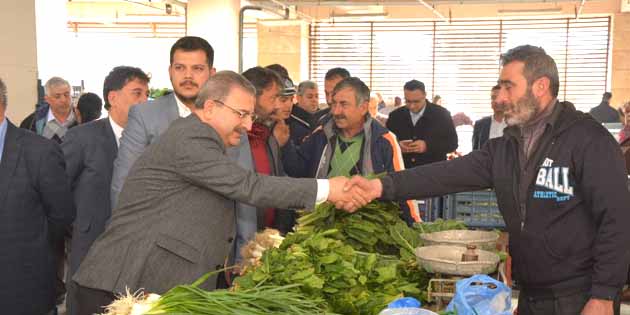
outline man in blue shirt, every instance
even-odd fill
[[[2,157],[4,148],[5,136],[6,138],[7,123],[3,113],[0,116],[0,164],[2,161]],[[0,99],[0,103],[4,105],[5,101],[6,100]],[[2,97],[3,96],[0,96],[1,99]]]

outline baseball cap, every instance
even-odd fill
[[[283,84],[283,88],[281,92],[280,93],[281,96],[288,96],[296,94],[296,89],[293,82],[290,78],[286,77],[284,77],[282,78]]]

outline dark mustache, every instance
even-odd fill
[[[333,116],[333,119],[337,120],[340,119],[346,119],[346,116],[344,115],[337,115]]]
[[[190,84],[194,86],[194,87],[198,87],[198,84],[195,82],[191,80],[186,80],[182,82],[178,85],[181,86],[183,86],[187,84]]]

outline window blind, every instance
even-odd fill
[[[315,22],[311,28],[311,48],[310,77],[323,87],[324,75],[328,69],[339,66],[347,68],[353,76],[358,76],[375,92],[379,92],[387,99],[403,95],[403,85],[407,80],[418,79],[426,85],[428,99],[439,93],[445,106],[452,112],[465,112],[475,120],[491,114],[490,101],[490,90],[499,77],[499,54],[519,45],[528,44],[543,47],[556,61],[560,77],[560,90],[559,99],[573,102],[578,109],[585,111],[598,104],[607,87],[610,17],[585,17],[578,20],[568,18],[500,20],[455,20],[450,23],[439,21],[386,21],[364,22]]]

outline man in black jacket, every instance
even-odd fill
[[[558,101],[559,80],[555,61],[541,48],[530,46],[519,46],[502,55],[498,102],[506,104],[507,127],[503,137],[489,140],[485,146],[461,158],[391,174],[379,180],[368,181],[356,176],[351,182],[372,190],[373,196],[389,200],[401,200],[489,188],[495,188],[500,210],[506,222],[516,279],[521,286],[518,308],[519,315],[548,315],[561,314],[606,315],[619,314],[618,294],[624,286],[630,260],[630,230],[626,227],[630,219],[630,194],[626,186],[625,164],[617,143],[607,130],[589,115],[577,111],[572,104]]]
[[[317,84],[312,81],[303,81],[298,85],[297,94],[297,102],[293,107],[288,123],[290,130],[290,137],[294,144],[299,145],[306,139],[317,126],[315,119],[315,114],[318,109],[318,97]]]
[[[64,171],[65,164],[61,150],[57,143],[15,126],[4,115],[7,104],[7,87],[0,78],[0,247],[2,251],[0,258],[0,308],[2,314],[22,315],[43,314],[55,314],[56,291],[55,282],[57,262],[53,248],[54,240],[63,240],[64,233],[74,219],[75,211],[68,181]]]
[[[390,113],[386,126],[391,131],[397,136],[403,155],[405,167],[410,168],[439,161],[446,160],[446,154],[455,150],[458,146],[458,139],[452,119],[449,111],[442,107],[429,102],[426,98],[425,86],[421,81],[411,80],[404,85],[404,93],[406,106],[397,109]]]
[[[487,140],[503,136],[503,131],[507,125],[505,121],[503,104],[499,104],[496,100],[500,89],[500,85],[495,85],[491,91],[491,104],[494,115],[485,117],[475,122],[472,140],[473,150],[479,150]]]
[[[608,92],[604,92],[601,103],[597,106],[592,108],[589,112],[598,122],[603,123],[618,123],[620,120],[619,113],[615,109],[610,106],[610,100],[612,97],[612,93]]]

